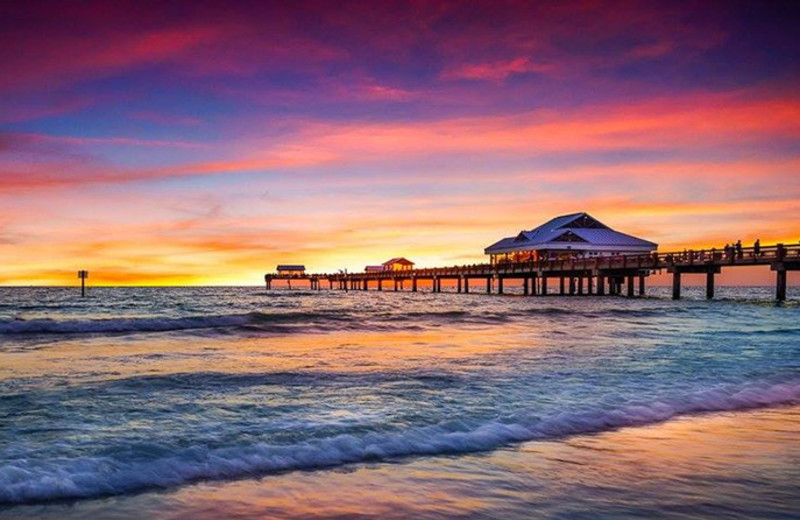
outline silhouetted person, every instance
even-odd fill
[[[743,258],[743,254],[741,240],[738,240],[735,245],[737,258],[741,260]]]
[[[757,238],[754,243],[754,255],[755,257],[759,257],[760,255],[760,240]]]

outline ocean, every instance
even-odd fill
[[[740,518],[800,518],[800,293],[791,287],[785,304],[772,303],[772,288],[717,288],[717,299],[705,302],[701,288],[684,288],[684,300],[672,301],[666,288],[650,287],[646,298],[579,297],[354,291],[265,290],[259,287],[147,288],[90,288],[86,299],[74,288],[5,288],[0,288],[0,518]]]

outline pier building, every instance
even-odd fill
[[[657,250],[658,244],[614,230],[586,213],[580,212],[556,217],[529,231],[522,230],[515,236],[504,238],[484,249],[484,253],[489,255],[491,264],[575,258],[588,258],[619,255],[634,255],[649,254]]]
[[[382,266],[384,271],[405,271],[413,269],[414,262],[402,257],[397,257],[389,260],[383,263]]]
[[[297,264],[284,264],[277,266],[277,270],[278,274],[285,276],[294,277],[303,277],[305,274],[305,266]]]

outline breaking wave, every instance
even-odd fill
[[[151,488],[167,488],[205,479],[230,479],[295,470],[308,470],[369,461],[385,461],[408,456],[431,456],[492,450],[513,443],[597,432],[664,421],[677,416],[704,412],[741,410],[800,402],[800,380],[779,383],[754,382],[738,385],[725,385],[676,397],[665,398],[651,402],[630,403],[582,410],[568,410],[543,417],[522,413],[480,424],[454,420],[430,426],[414,427],[391,433],[347,434],[284,445],[262,443],[213,449],[197,446],[174,449],[162,446],[161,457],[148,459],[131,455],[127,447],[121,447],[118,455],[42,460],[15,460],[0,467],[0,505],[115,495]]]
[[[199,329],[224,328],[267,329],[269,325],[284,325],[307,322],[332,321],[342,321],[348,318],[342,314],[305,312],[287,313],[268,313],[252,312],[251,313],[203,316],[192,316],[173,318],[139,317],[77,320],[32,319],[0,320],[0,334],[11,335],[106,333],[164,332]]]

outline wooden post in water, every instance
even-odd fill
[[[787,271],[782,269],[776,271],[776,301],[786,301],[787,276]]]
[[[491,277],[487,277],[486,280],[486,292],[487,294],[491,294],[492,290],[492,279]]]
[[[79,270],[78,273],[78,277],[81,281],[81,297],[85,297],[85,281],[87,277],[88,279],[88,271],[86,270]]]
[[[714,277],[715,273],[710,269],[706,274],[706,299],[713,299],[715,290],[714,283]]]
[[[602,275],[598,275],[597,280],[597,295],[601,296],[605,295],[605,282],[606,284],[605,276]]]
[[[413,277],[412,278],[412,292],[417,292],[417,277],[415,276]]]
[[[673,273],[672,296],[672,300],[679,300],[681,291],[681,273],[676,268]]]
[[[532,295],[536,295],[537,293],[537,284],[538,278],[537,274],[533,274],[531,278],[530,285],[530,294]]]
[[[523,295],[527,296],[529,293],[529,278],[527,277],[523,277]]]
[[[639,278],[639,296],[644,296],[645,294],[645,275],[640,273]]]
[[[634,295],[634,276],[632,275],[628,275],[627,280],[627,296],[631,299]]]
[[[565,280],[563,276],[560,276],[559,279],[559,291],[562,296],[565,294]]]
[[[548,280],[547,276],[542,276],[541,279],[541,289],[540,294],[544,296],[548,295]]]
[[[583,276],[579,276],[578,279],[578,286],[577,291],[579,295],[583,295]]]
[[[462,276],[459,276],[457,280],[457,293],[461,293],[462,291]]]
[[[587,294],[592,296],[593,292],[593,277],[590,273],[587,279]]]
[[[464,276],[464,293],[469,293],[469,278],[466,276]]]
[[[498,276],[498,294],[502,294],[504,293],[503,286],[503,278],[502,276]]]

